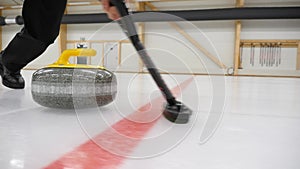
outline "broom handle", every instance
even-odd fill
[[[133,21],[129,14],[128,10],[123,0],[111,0],[112,5],[115,6],[118,10],[122,18],[117,21],[124,32],[131,41],[133,45],[137,51],[141,59],[147,68],[152,77],[161,91],[162,93],[165,97],[169,105],[175,105],[177,102],[175,98],[172,94],[170,90],[162,78],[158,70],[155,65],[146,51],[144,46],[141,42],[138,35]]]

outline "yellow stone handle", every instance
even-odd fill
[[[70,49],[63,51],[63,52],[59,58],[54,64],[59,65],[66,65],[70,64],[69,62],[69,58],[72,56],[95,56],[97,52],[93,49]]]

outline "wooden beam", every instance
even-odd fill
[[[300,41],[298,44],[297,57],[296,63],[297,61],[296,66],[296,70],[300,70]]]
[[[172,27],[183,36],[191,43],[197,48],[206,56],[212,61],[220,67],[220,68],[225,69],[228,67],[222,63],[218,58],[213,55],[201,45],[191,36],[182,29],[178,24],[171,22],[168,23],[172,26],[170,27]],[[150,9],[154,11],[158,11],[158,10],[154,5],[149,2],[145,2],[145,3]]]
[[[119,43],[117,42],[126,43],[131,43],[130,40],[85,40],[85,42],[92,43]],[[65,42],[70,43],[78,43],[81,41],[79,40],[68,40]]]
[[[290,39],[249,39],[245,40],[241,39],[241,42],[244,43],[294,43],[298,44],[300,41],[300,40]]]
[[[60,27],[59,42],[59,50],[61,54],[64,50],[68,49],[67,48],[67,24],[62,24]],[[65,11],[65,14],[67,14],[67,11]]]
[[[233,75],[238,75],[238,69],[242,67],[240,57],[240,47],[241,35],[241,31],[242,27],[241,20],[240,22],[239,20],[235,22],[235,42],[234,59],[234,71]],[[244,0],[237,0],[236,3],[236,7],[238,7],[240,8],[244,6]]]
[[[213,55],[201,45],[193,38],[181,28],[178,24],[174,23],[168,23],[183,36],[191,43],[197,48],[206,56],[212,61],[220,67],[220,68],[225,69],[227,68],[226,65],[225,65],[217,58]]]
[[[300,40],[291,40],[277,39],[271,40],[272,39],[263,40],[265,39],[260,39],[258,40],[243,40],[239,41],[243,44],[244,47],[251,47],[251,44],[253,47],[253,45],[258,47],[262,45],[263,44],[274,45],[278,45],[279,43],[281,47],[288,48],[298,48],[298,43],[300,43]]]

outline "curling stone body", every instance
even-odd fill
[[[101,67],[97,67],[86,65],[74,65],[65,62],[66,58],[60,58],[57,62],[45,68],[40,69],[33,73],[32,77],[31,92],[34,101],[41,105],[46,107],[67,109],[82,108],[89,108],[99,106],[103,106],[110,103],[114,100],[117,93],[117,83],[115,75],[111,72]],[[69,57],[70,55],[79,56],[90,56],[94,54],[94,50],[90,53],[85,52],[88,49],[75,49],[77,53],[73,51],[68,53],[69,49],[62,54],[62,57]]]

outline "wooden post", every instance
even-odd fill
[[[105,58],[105,43],[103,43],[102,46],[102,57],[101,61],[103,68],[105,65],[104,66]]]
[[[298,44],[297,57],[296,63],[297,62],[296,66],[296,70],[300,70],[300,41]]]
[[[59,50],[61,54],[64,50],[68,49],[67,48],[67,24],[62,24],[60,27],[59,42]],[[65,11],[65,14],[67,14],[67,11]]]
[[[244,7],[244,3],[245,5],[244,0],[237,0],[236,5],[236,7],[240,7],[238,8],[243,7]]]
[[[91,65],[92,63],[92,57],[88,57],[88,64]],[[88,48],[91,48],[92,44],[91,42],[88,42]]]
[[[63,26],[62,24],[60,28],[59,41],[59,50],[61,54],[64,50],[68,49],[67,48],[67,42],[66,44],[67,40],[67,26],[65,23]]]
[[[241,31],[242,27],[241,20],[240,22],[239,20],[235,22],[235,42],[234,59],[234,71],[233,75],[238,75],[238,70],[241,66],[240,53],[240,43],[241,39],[240,37],[241,35]],[[244,0],[237,0],[236,5],[236,7],[240,8],[244,6]]]
[[[234,74],[232,75],[236,75],[238,74],[238,70],[241,66],[240,53],[240,38],[241,30],[242,26],[241,21],[236,21],[235,26],[235,42],[234,59]]]
[[[120,66],[122,62],[122,56],[121,58],[122,54],[121,56],[122,48],[122,44],[119,40],[118,45],[118,65]]]
[[[145,43],[145,23],[143,22],[139,23],[138,24],[138,32],[140,39],[143,44]],[[146,7],[145,6],[145,2],[137,2],[137,11],[145,11]]]
[[[141,41],[145,46],[145,23],[140,22],[142,23],[138,23],[138,33]],[[136,2],[137,10],[138,11],[144,11],[146,10],[146,6],[145,2]],[[139,59],[139,72],[143,72],[144,65],[141,59]]]

